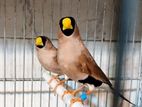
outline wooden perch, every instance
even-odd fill
[[[67,94],[64,93],[68,90],[62,85],[58,85],[60,80],[55,78],[51,75],[48,74],[48,72],[43,72],[43,77],[47,82],[50,88],[55,89],[56,88],[55,92],[59,95],[62,100],[70,107],[83,107],[83,105],[82,101],[78,101],[74,100],[77,98],[75,97],[69,93],[65,93]]]

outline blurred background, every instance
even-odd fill
[[[137,105],[137,107],[142,107],[142,19],[142,0],[0,0],[0,107],[67,107],[58,96],[51,92],[46,82],[42,77],[42,71],[45,71],[41,66],[37,59],[34,44],[34,38],[38,35],[43,35],[48,36],[53,42],[57,47],[57,34],[59,27],[58,23],[60,19],[65,16],[73,16],[76,20],[83,40],[90,52],[93,56],[97,63],[115,86],[124,94],[124,96]],[[114,107],[115,101],[113,101],[113,95],[110,90],[106,89],[96,89],[96,94],[88,96],[85,107]],[[133,106],[124,101],[120,99],[118,103],[118,107],[131,107]],[[72,82],[67,83],[73,88],[77,88],[78,83]]]

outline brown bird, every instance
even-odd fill
[[[58,46],[57,57],[59,64],[60,67],[63,73],[73,80],[78,81],[84,84],[86,83],[91,84],[92,84],[96,87],[103,85],[101,84],[103,83],[108,84],[111,89],[115,92],[114,88],[113,88],[111,83],[99,66],[97,64],[88,50],[81,39],[80,33],[74,18],[72,17],[63,17],[59,22],[60,30],[58,36]],[[122,95],[119,92],[118,95],[128,102],[132,104],[133,104]]]
[[[53,73],[55,73],[59,75],[63,75],[63,74],[60,69],[57,61],[57,48],[55,47],[54,46],[48,37],[44,36],[37,36],[35,40],[36,51],[38,59],[42,66],[47,70]]]
[[[37,36],[35,40],[36,50],[38,59],[41,65],[47,70],[58,75],[52,77],[55,79],[59,78],[57,77],[63,75],[64,75],[64,79],[63,79],[60,81],[58,83],[54,89],[53,90],[54,93],[56,89],[59,85],[64,84],[65,81],[72,80],[70,79],[65,75],[62,73],[59,67],[57,60],[57,48],[55,47],[54,46],[49,38],[45,36]],[[49,84],[51,82],[50,80]]]

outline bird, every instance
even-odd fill
[[[77,81],[84,84],[90,84],[96,86],[94,87],[98,87],[102,85],[102,83],[104,83],[108,85],[112,90],[114,93],[115,91],[111,83],[105,74],[102,70],[97,64],[92,56],[88,50],[85,46],[81,38],[81,36],[79,30],[79,29],[74,18],[70,16],[64,16],[66,17],[62,17],[59,22],[59,31],[57,35],[58,39],[58,46],[57,57],[58,63],[62,72],[67,75],[67,76],[73,80]],[[134,104],[124,97],[122,94],[118,93],[119,96],[128,102],[134,105]]]
[[[59,75],[63,75],[63,74],[60,69],[57,61],[57,48],[54,46],[49,38],[45,36],[37,36],[35,39],[36,53],[39,61],[42,66],[47,70],[51,72]]]
[[[49,84],[52,80],[53,79],[59,79],[59,75],[60,76],[64,75],[64,78],[63,80],[62,78],[60,82],[59,80],[56,86],[53,90],[54,93],[56,89],[59,85],[63,85],[65,82],[66,81],[71,81],[71,79],[67,77],[67,76],[62,73],[62,71],[61,71],[57,61],[57,49],[53,44],[49,38],[45,36],[37,36],[35,39],[35,43],[37,56],[40,63],[44,68],[44,69],[49,71],[57,75],[52,77],[54,78],[51,78],[50,82],[48,82]]]

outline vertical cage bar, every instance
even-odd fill
[[[53,21],[54,9],[54,0],[51,0],[51,40],[53,40]]]
[[[140,54],[141,52],[140,56],[141,55],[140,68],[140,76],[141,82],[140,80],[141,90],[140,93],[141,91],[140,95],[141,95],[139,99],[140,99],[140,107],[142,106],[142,35],[141,38],[141,50]]]
[[[121,80],[124,81],[124,82],[121,83],[121,86],[124,91],[125,89],[125,81],[126,81],[125,78],[127,78],[126,73],[127,68],[127,64],[126,60],[127,56],[128,53],[127,53],[129,50],[129,46],[128,42],[129,44],[129,39],[130,29],[127,29],[126,32],[126,38],[124,42],[125,42],[126,51],[125,49],[124,52],[124,56],[123,54],[124,63],[122,65],[122,70],[124,70],[120,72],[122,72],[122,75],[119,77],[124,79]],[[128,18],[127,21],[127,26],[126,24],[127,28],[130,26],[130,18]],[[123,91],[121,92],[124,93]],[[132,74],[132,73],[131,72],[131,74]],[[127,91],[126,90],[126,92],[127,92]],[[123,104],[123,103],[122,102],[122,104]]]
[[[62,1],[64,0],[60,0],[60,17],[62,17]]]
[[[128,53],[126,52],[130,50],[128,49],[129,47],[129,43],[128,45],[129,41],[129,37],[130,29],[127,29],[126,31],[126,38],[124,42],[125,42],[126,51],[125,49],[123,57],[124,60],[124,64],[123,62],[122,67],[123,72],[122,70],[123,75],[120,76],[122,77],[124,82],[121,83],[122,89],[126,88],[125,87],[125,78],[127,78],[126,73],[127,68],[126,67],[127,64],[126,59]],[[126,22],[127,24],[126,23],[127,28],[130,26],[130,18],[128,18]],[[123,92],[123,91],[122,90],[122,92]]]
[[[140,58],[139,63],[139,77],[138,84],[137,93],[136,104],[138,104],[137,107],[141,107],[142,105],[142,37],[141,35],[140,48],[140,55],[139,60]]]
[[[77,4],[78,4],[77,8],[77,12],[76,16],[77,18],[77,25],[79,22],[79,14],[80,4],[80,0],[78,0]]]
[[[113,8],[112,14],[111,18],[112,17],[110,29],[110,33],[109,42],[108,57],[108,79],[110,76],[109,77],[110,72],[111,58],[112,46],[112,38],[113,34],[114,20],[115,15],[114,12],[114,7],[115,9],[114,5],[112,8]],[[104,107],[107,107],[108,103],[108,98],[107,100],[108,96],[108,93],[110,92],[106,91],[106,106]]]
[[[50,107],[51,94],[51,90],[49,86],[48,100],[48,107]],[[53,26],[52,21],[51,22],[51,27],[50,31],[51,29],[50,33],[50,37],[53,39],[53,33],[52,35],[53,31]],[[53,17],[52,13],[53,15],[52,10],[53,12],[52,8],[53,10],[52,6],[52,2],[54,1],[51,0],[51,20],[52,20]],[[51,75],[51,72],[48,73]],[[59,8],[62,9],[62,7]],[[59,1],[61,2],[62,0]],[[60,5],[61,7],[61,4]],[[61,13],[60,14],[61,16]]]
[[[103,40],[104,38],[104,29],[105,21],[106,7],[106,1],[104,0],[103,5],[103,10],[104,8],[103,12],[103,16],[102,19],[103,17],[102,28],[101,40],[101,44],[100,55],[100,68],[102,65],[102,54],[104,42]],[[98,99],[97,106],[99,107],[100,105],[99,106],[100,94],[100,90],[98,90]]]
[[[42,74],[43,68],[41,67],[40,80],[40,107],[42,107]]]
[[[133,31],[132,37],[133,35],[132,42],[132,68],[131,77],[132,79],[133,78],[134,70],[134,60],[135,46],[135,36],[136,30],[135,32],[136,25],[136,21],[135,19],[134,26],[131,28],[135,29]],[[132,88],[132,84],[133,80],[131,79],[130,86],[130,91]],[[131,99],[131,90],[129,94],[129,99]],[[131,35],[131,34],[130,33],[130,35]]]
[[[4,42],[3,42],[4,44],[3,49],[4,47],[3,51],[4,49],[4,57],[3,55],[4,61],[4,82],[3,80],[4,84],[4,107],[6,107],[6,0],[4,0],[4,30],[3,28],[4,32],[4,35],[3,33],[4,37]]]
[[[51,36],[52,38],[51,39],[53,40],[53,21],[54,9],[54,0],[51,0],[51,22],[52,20],[51,25],[52,30],[51,34],[52,32]],[[58,107],[59,103],[58,105],[59,101],[59,97],[60,96],[56,95],[56,107]],[[53,2],[52,3],[52,1],[53,1]],[[56,1],[55,0],[55,2],[56,2]]]
[[[93,57],[95,57],[95,51],[96,47],[95,49],[96,44],[96,40],[97,30],[96,31],[97,27],[98,16],[97,18],[98,14],[98,5],[99,1],[97,0],[96,0],[95,4],[96,3],[95,16],[95,22],[94,33],[93,40],[94,38],[93,45]],[[92,106],[92,94],[91,96],[90,103],[90,107]],[[96,97],[96,96],[95,95],[95,97]]]
[[[35,31],[35,0],[33,0],[32,3],[33,3],[32,12],[32,65],[31,78],[31,107],[33,107],[33,80],[34,78],[33,74],[34,70],[33,72],[34,68],[34,44],[33,46],[34,42],[34,36],[36,32]]]
[[[104,40],[104,29],[105,21],[106,7],[106,2],[104,0],[103,9],[104,9],[103,13],[103,17],[102,28],[101,41],[101,47],[100,51],[101,49],[100,58],[100,68],[102,65],[102,54],[104,42],[103,38]]]
[[[95,22],[94,35],[93,40],[94,38],[93,45],[93,57],[95,57],[95,49],[96,41],[97,29],[96,31],[97,27],[97,23],[98,17],[97,19],[98,13],[98,0],[96,0],[96,5],[95,18]]]
[[[70,6],[69,12],[72,16],[72,1],[74,0],[67,0],[71,2],[69,2]]]
[[[85,39],[85,43],[87,47],[88,43],[87,45],[88,41],[88,29],[89,25],[88,27],[89,23],[89,0],[87,0],[87,13],[86,26],[86,32],[85,36],[86,34]]]
[[[15,2],[14,9],[14,107],[16,107],[16,87],[17,83],[16,85],[16,80],[17,76],[15,75],[17,75],[16,62],[16,37],[17,27],[16,29],[17,21],[17,0],[13,1]]]
[[[23,36],[23,89],[22,90],[23,94],[22,92],[23,96],[22,95],[23,102],[22,103],[22,107],[25,107],[25,88],[24,90],[25,86],[25,43],[26,29],[26,0],[24,0],[23,13],[23,26],[22,24],[23,28],[23,32],[22,30]]]
[[[44,0],[42,0],[41,7],[42,7],[41,11],[42,9],[42,20],[41,33],[42,31],[41,35],[44,35]],[[42,77],[43,67],[41,66],[40,79],[40,107],[42,107]]]

